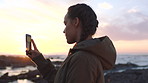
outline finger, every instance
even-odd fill
[[[31,50],[30,51],[26,50],[26,55],[28,56],[32,55]]]
[[[31,59],[33,59],[32,50],[28,51],[26,51],[26,55]]]
[[[39,51],[35,50],[30,50],[28,55],[26,56],[28,56],[32,59],[36,57],[41,55],[41,53]]]
[[[32,49],[32,44],[31,42],[30,49],[31,51]]]
[[[38,51],[38,50],[35,43],[33,39],[31,39],[32,45],[33,43],[34,50]]]

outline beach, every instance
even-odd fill
[[[148,55],[119,55],[121,56],[117,56],[116,64],[114,68],[112,70],[108,70],[104,71],[105,79],[105,83],[148,83],[148,63],[147,58],[148,60]],[[42,77],[36,67],[28,57],[20,57],[4,56],[0,56],[0,83],[24,83],[43,83],[46,81],[42,79]],[[60,56],[55,56],[57,57],[51,56],[53,57],[47,57],[45,58],[50,58],[53,63],[57,69],[60,67],[65,58],[60,58]]]

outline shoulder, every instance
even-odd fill
[[[92,63],[93,64],[98,63],[99,60],[98,60],[97,56],[96,56],[93,54],[89,52],[83,51],[79,51],[75,53],[74,53],[71,58],[71,62],[77,62],[81,63],[82,61],[82,63],[86,62],[88,65],[88,63]]]
[[[89,59],[96,59],[98,57],[96,56],[90,52],[86,51],[81,51],[81,50],[77,52],[72,55],[75,60],[75,58],[78,59],[84,59],[82,58]]]

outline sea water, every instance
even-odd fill
[[[8,83],[12,83],[35,83],[26,79],[21,80],[23,79],[15,81],[11,82]]]
[[[116,64],[124,64],[131,63],[136,64],[140,66],[147,66],[145,67],[139,67],[135,69],[148,69],[148,55],[119,55],[118,57],[117,55]],[[9,72],[9,76],[16,75],[20,74],[20,73],[24,72],[24,73],[29,71],[30,70],[35,70],[38,68],[31,66],[26,66],[28,67],[16,68],[6,67],[6,69],[0,69],[0,76],[1,76],[7,72]],[[11,83],[35,83],[31,81],[26,79],[19,79],[19,80],[12,82],[8,82]],[[59,59],[55,58],[57,59],[51,59],[51,61],[62,61],[65,59],[63,58],[57,58]]]
[[[136,64],[140,66],[148,66],[148,55],[119,55],[118,57],[117,55],[116,64],[122,63],[121,64],[131,63]]]
[[[30,70],[35,70],[38,68],[31,66],[28,66],[19,68],[6,67],[6,69],[0,69],[0,76],[1,76],[6,73],[9,72],[8,76],[9,74],[9,76],[18,75],[21,73],[25,73],[29,71]],[[26,79],[19,79],[19,80],[11,82],[8,83],[35,83],[31,81]]]

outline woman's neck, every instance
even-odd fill
[[[93,38],[92,35],[90,35],[84,40],[83,41],[92,39]],[[79,38],[79,41],[76,42],[76,44],[80,42],[81,42]]]

